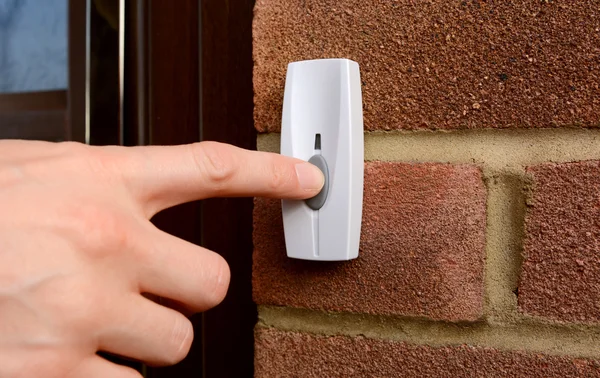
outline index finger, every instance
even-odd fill
[[[128,187],[149,216],[161,210],[186,202],[213,197],[231,197],[254,196],[293,199],[304,199],[313,197],[320,191],[324,183],[323,174],[316,166],[301,160],[272,153],[246,150],[227,144],[212,142],[202,142],[193,144],[176,146],[150,146],[127,148],[117,148],[119,171]]]

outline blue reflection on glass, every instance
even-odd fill
[[[18,92],[67,89],[67,6],[68,0],[0,0],[0,92]]]

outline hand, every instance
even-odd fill
[[[95,354],[102,351],[155,365],[175,364],[187,355],[193,338],[192,324],[182,313],[149,300],[143,293],[166,298],[186,311],[199,312],[217,305],[226,295],[230,274],[226,262],[217,254],[160,231],[148,219],[163,209],[188,201],[217,196],[260,196],[303,199],[316,195],[323,184],[323,176],[317,168],[302,161],[274,154],[247,151],[228,145],[207,142],[173,147],[92,147],[80,144],[15,141],[0,141],[0,377],[141,377],[134,370],[111,363]]]

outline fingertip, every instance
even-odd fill
[[[216,264],[217,266],[215,278],[214,282],[214,286],[209,304],[211,308],[216,306],[222,302],[225,298],[227,294],[229,287],[231,276],[230,267],[226,260],[220,255],[213,252],[217,257],[218,255]]]
[[[295,169],[299,186],[303,190],[303,194],[305,194],[307,199],[319,193],[323,186],[325,181],[325,178],[322,172],[319,168],[312,164],[307,162],[299,163],[295,164]]]

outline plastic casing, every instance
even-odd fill
[[[358,258],[362,213],[364,165],[364,134],[360,72],[358,63],[347,59],[323,59],[294,62],[288,65],[284,96],[281,137],[281,154],[308,161],[315,153],[315,135],[321,134],[321,153],[327,162],[330,176],[328,197],[320,210],[311,210],[303,200],[282,200],[282,209],[287,255],[291,258],[322,261],[340,261]]]

